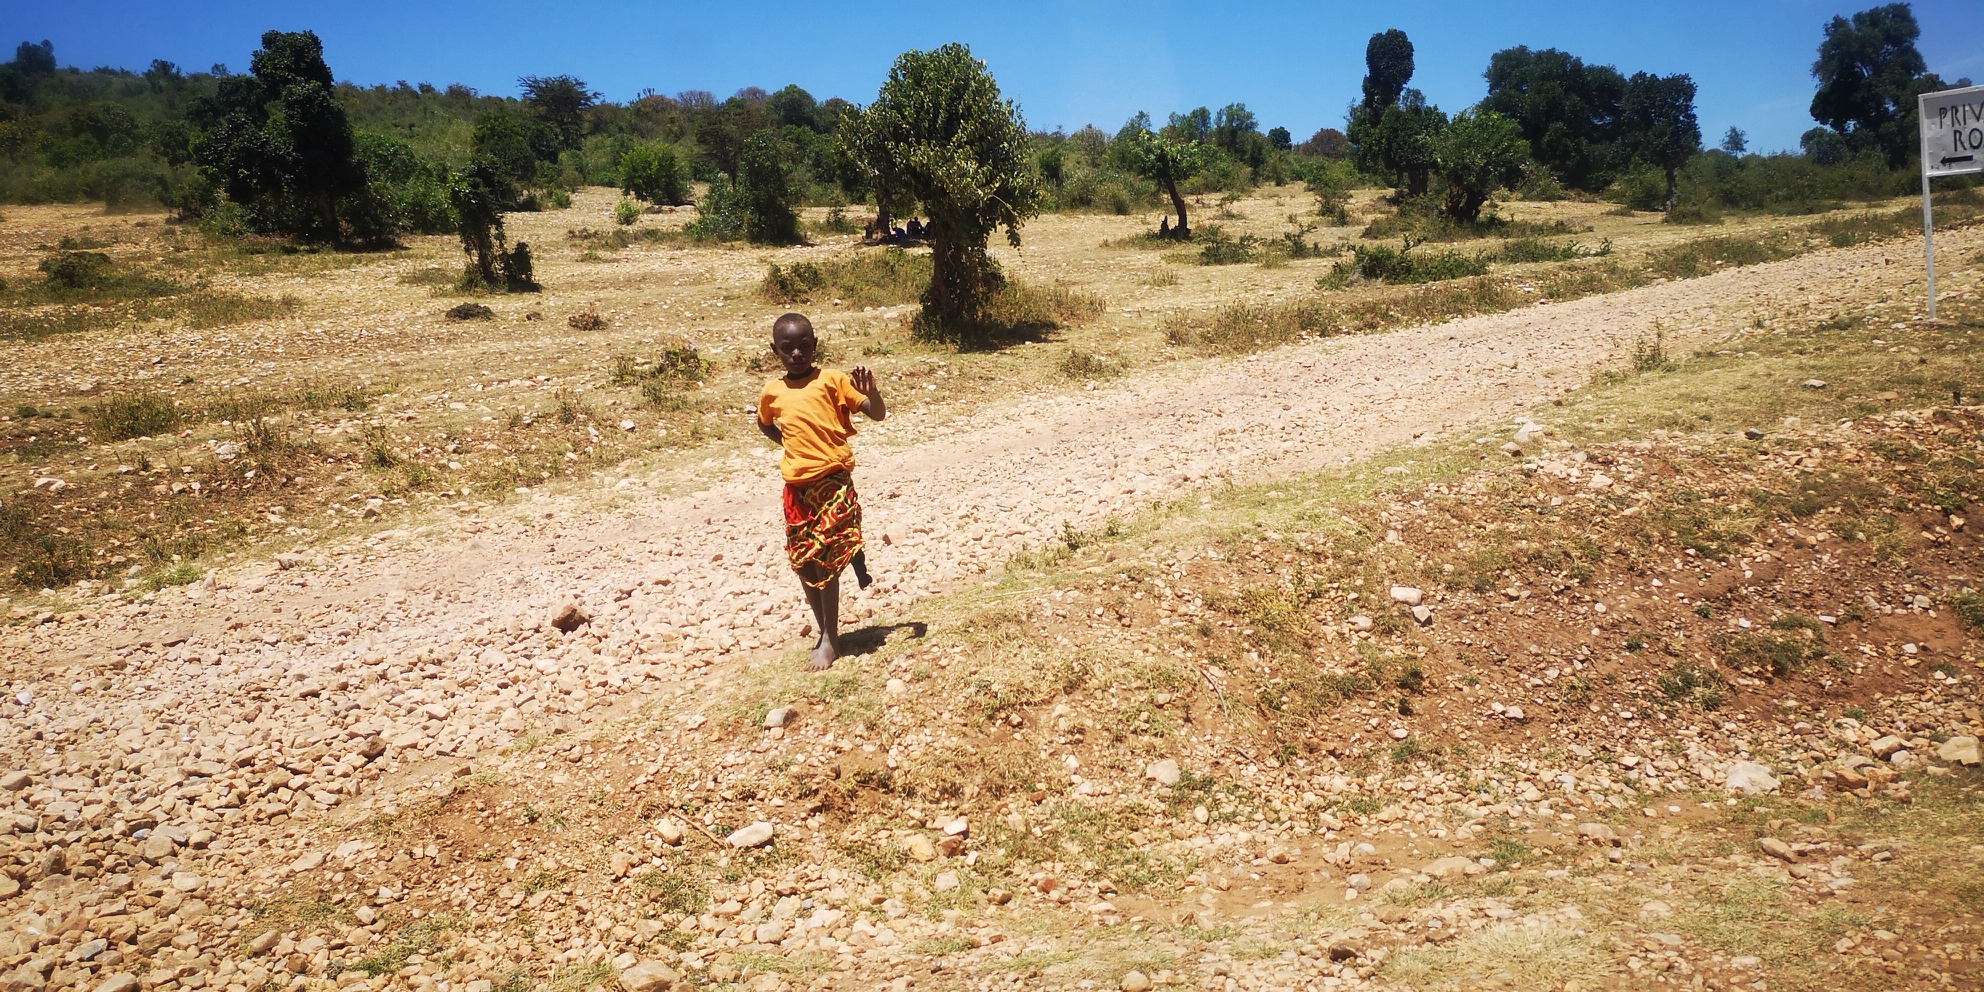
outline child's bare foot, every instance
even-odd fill
[[[830,668],[837,658],[837,653],[832,645],[823,640],[809,655],[808,671],[824,671]]]

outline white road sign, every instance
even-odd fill
[[[1925,177],[1947,176],[1984,172],[1984,85],[1924,94],[1918,98],[1922,168]]]

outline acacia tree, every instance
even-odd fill
[[[230,199],[244,208],[255,227],[328,242],[339,238],[337,204],[342,197],[366,187],[365,173],[356,160],[352,130],[345,114],[332,97],[332,74],[324,60],[321,42],[313,32],[266,32],[251,64],[251,75],[224,77],[215,96],[197,101],[187,114],[201,132],[194,144],[195,158]]]
[[[1483,205],[1496,190],[1512,185],[1521,179],[1523,165],[1528,161],[1528,148],[1515,121],[1492,111],[1467,110],[1455,115],[1431,140],[1431,152],[1448,187],[1441,212],[1459,221],[1472,222],[1478,219]]]
[[[1663,169],[1667,190],[1665,209],[1672,212],[1678,199],[1677,171],[1700,150],[1701,134],[1694,106],[1696,87],[1689,75],[1679,74],[1664,77],[1642,72],[1628,80],[1620,111],[1621,127],[1630,156]]]
[[[1041,195],[1030,167],[1025,125],[1016,105],[1002,97],[986,66],[962,44],[952,43],[930,51],[908,51],[897,58],[874,103],[861,112],[859,125],[849,132],[876,184],[878,200],[919,203],[930,218],[924,228],[932,249],[932,277],[922,299],[924,317],[941,334],[979,320],[986,299],[1001,279],[986,247],[992,232],[1004,226],[1009,244],[1019,247],[1019,226],[1036,213]]]
[[[547,77],[525,76],[518,80],[525,104],[530,107],[533,113],[551,129],[559,149],[578,149],[583,142],[586,113],[597,104],[599,94],[589,90],[584,80],[568,75]]]
[[[1124,150],[1127,165],[1135,172],[1162,185],[1171,199],[1178,220],[1168,234],[1181,240],[1191,237],[1186,203],[1178,185],[1211,165],[1214,149],[1200,141],[1154,133],[1140,126],[1126,135],[1119,134],[1117,140],[1126,142]]]

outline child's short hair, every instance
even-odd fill
[[[795,312],[788,312],[778,317],[774,323],[773,330],[774,334],[787,330],[805,333],[809,335],[813,334],[813,328],[809,319],[805,315]]]

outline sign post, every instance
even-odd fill
[[[1933,241],[1933,220],[1930,180],[1935,177],[1960,175],[1984,172],[1984,85],[1922,94],[1918,98],[1922,180],[1922,189],[1928,319],[1936,319],[1936,304]]]

